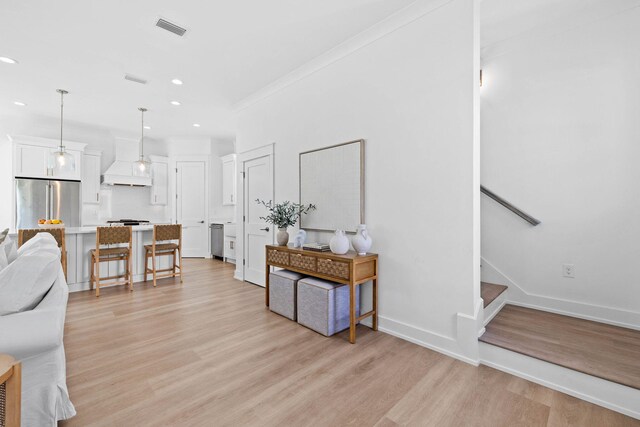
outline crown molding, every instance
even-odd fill
[[[417,0],[386,18],[313,59],[257,91],[235,104],[233,108],[235,114],[260,101],[309,76],[318,71],[399,29],[444,6],[454,0]]]

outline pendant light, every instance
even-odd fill
[[[60,122],[60,144],[57,151],[52,152],[49,161],[49,167],[52,171],[54,175],[61,174],[71,173],[75,171],[75,160],[74,156],[66,152],[66,148],[63,144],[63,124],[64,102],[64,95],[69,93],[68,91],[61,89],[55,90],[61,95],[60,114],[61,119]]]
[[[137,109],[141,112],[141,137],[139,145],[139,158],[135,163],[134,161],[133,174],[135,176],[146,177],[150,177],[150,171],[151,163],[145,160],[143,148],[144,144],[144,114],[148,109],[141,107]]]

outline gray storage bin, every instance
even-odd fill
[[[270,310],[276,313],[295,321],[297,312],[296,307],[296,292],[298,280],[304,278],[304,275],[294,272],[286,270],[277,270],[270,273],[269,286],[269,306]]]
[[[349,312],[350,298],[348,285],[341,284],[311,277],[309,277],[298,281],[297,305],[298,315],[298,323],[326,336],[330,336],[350,327]],[[360,315],[359,285],[356,289],[356,316]]]

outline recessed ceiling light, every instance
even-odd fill
[[[179,106],[182,104],[178,101],[170,101],[171,104],[175,106]]]
[[[196,123],[194,123],[193,126],[196,127],[200,127],[200,124]]]
[[[18,106],[22,106],[22,107],[27,105],[26,103],[19,101],[14,101],[14,104]]]
[[[0,62],[6,63],[9,64],[17,64],[18,62],[17,60],[7,57],[0,56]]]
[[[171,82],[176,85],[182,85],[183,83],[183,81],[179,79],[175,78],[177,79],[172,79]]]
[[[149,126],[144,126],[144,129],[149,130],[152,128]]]

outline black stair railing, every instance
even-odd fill
[[[485,187],[481,185],[480,189],[482,194],[484,194],[501,205],[520,217],[532,225],[535,226],[539,225],[542,222],[533,217],[515,206],[501,197],[491,191]]]

